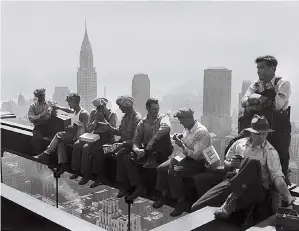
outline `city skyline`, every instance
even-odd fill
[[[118,95],[130,94],[131,81],[135,73],[146,73],[150,76],[151,84],[151,96],[160,98],[185,83],[195,80],[199,91],[203,91],[203,76],[204,69],[215,66],[224,66],[232,71],[232,108],[236,107],[243,79],[253,81],[257,78],[254,60],[258,55],[272,54],[277,57],[279,64],[277,70],[277,74],[290,81],[294,90],[298,84],[298,71],[296,67],[299,52],[295,42],[299,37],[299,33],[293,28],[298,17],[296,11],[297,3],[214,3],[197,2],[187,3],[180,2],[174,3],[131,3],[127,2],[119,3],[96,2],[92,3],[18,3],[2,3],[2,13],[3,17],[2,28],[2,86],[6,86],[2,91],[1,95],[2,101],[16,98],[20,91],[27,98],[31,98],[33,89],[40,86],[39,78],[47,90],[47,96],[54,94],[54,86],[67,86],[72,92],[76,90],[76,66],[78,66],[78,44],[82,42],[82,31],[84,27],[84,15],[86,15],[89,32],[93,42],[94,60],[98,75],[98,97],[103,95],[103,86],[107,86],[107,98],[114,102]],[[284,17],[277,19],[273,17],[273,23],[264,28],[262,18],[279,11]],[[299,111],[292,103],[297,96],[297,92],[292,90],[291,99],[292,111],[291,116],[293,120],[299,120]],[[58,9],[60,12],[54,20],[51,12]],[[211,19],[208,25],[200,23],[204,20]],[[65,9],[68,13],[68,20],[65,19]],[[29,13],[31,18],[22,18]],[[255,12],[255,18],[251,17],[251,12]],[[238,22],[232,19],[238,15]],[[182,6],[188,14],[182,12]],[[156,17],[150,17],[154,11]],[[199,36],[203,31],[205,36]],[[217,16],[212,19],[212,15]],[[42,64],[39,59],[43,60]]]

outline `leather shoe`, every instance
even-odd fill
[[[71,175],[69,179],[73,180],[71,179],[77,179],[79,176],[79,174],[75,173]]]
[[[129,193],[127,188],[123,188],[120,190],[119,191],[117,195],[117,198],[121,198],[128,195]]]
[[[184,212],[187,211],[188,207],[188,203],[186,201],[182,201],[177,203],[175,208],[170,214],[170,216],[174,217],[179,216]]]
[[[146,187],[143,185],[139,185],[134,192],[130,195],[129,195],[127,199],[129,200],[133,200],[141,196],[145,196],[145,195],[147,191]]]
[[[166,205],[167,199],[166,197],[161,197],[163,198],[160,198],[156,201],[153,203],[152,207],[156,209],[161,208],[165,203]]]
[[[77,183],[80,185],[84,185],[88,183],[89,181],[89,179],[83,178]]]
[[[49,165],[50,161],[50,155],[44,152],[35,157],[37,160],[39,162],[46,165]]]
[[[227,198],[223,205],[219,208],[215,210],[214,215],[216,219],[225,219],[229,217],[235,210],[236,212],[236,197],[232,192]]]

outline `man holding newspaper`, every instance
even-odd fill
[[[184,186],[182,177],[189,177],[205,171],[208,165],[208,161],[205,160],[203,153],[204,150],[211,146],[211,137],[206,127],[194,119],[194,111],[191,109],[183,108],[173,116],[178,118],[181,124],[184,126],[184,130],[182,134],[174,134],[173,139],[180,148],[178,153],[165,162],[160,165],[157,170],[158,171],[156,189],[161,191],[163,195],[162,199],[156,201],[153,205],[154,208],[161,208],[169,196],[176,198],[178,202],[174,210],[170,215],[173,216],[180,216],[189,206],[185,199],[184,190]],[[213,166],[218,166],[220,162],[218,159]]]

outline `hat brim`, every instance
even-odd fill
[[[244,129],[244,130],[254,133],[268,132],[272,132],[276,131],[271,129],[265,130],[256,130],[250,127],[251,128],[248,128]]]

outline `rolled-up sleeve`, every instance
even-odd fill
[[[33,104],[31,105],[30,105],[28,113],[28,118],[31,123],[34,123],[35,120],[39,118],[38,117],[35,113],[34,106]]]
[[[235,141],[229,149],[225,158],[227,161],[231,161],[233,156],[236,154],[236,149],[237,145],[239,142],[240,141],[236,141],[236,143]]]
[[[193,142],[194,142],[194,149],[193,149],[186,147],[183,153],[195,160],[199,160],[202,159],[203,155],[202,151],[211,145],[211,138],[208,132],[202,131],[200,129],[196,135]]]
[[[247,107],[248,105],[248,100],[250,96],[256,92],[256,88],[255,83],[254,81],[253,83],[251,83],[244,96],[241,100],[241,103],[242,107]]]
[[[280,110],[284,108],[287,103],[288,103],[291,92],[290,82],[286,81],[284,81],[279,85],[277,95],[276,93],[274,104],[275,104],[275,108],[276,110]]]
[[[153,138],[156,140],[158,140],[163,136],[170,132],[171,124],[168,116],[166,115],[165,115],[161,118],[160,125],[160,126],[158,130],[154,136]]]
[[[118,119],[116,113],[112,113],[112,114],[109,119],[108,122],[109,124],[110,122],[111,126],[116,127],[116,124]]]
[[[271,148],[266,150],[267,152],[267,165],[269,172],[272,183],[273,182],[275,178],[280,177],[284,177],[284,174],[282,173],[282,169],[278,153],[277,152],[274,148]]]
[[[136,130],[134,134],[133,141],[133,145],[135,145],[139,148],[141,147],[143,140],[142,136],[143,134],[143,125],[142,121],[140,121],[137,126]]]

